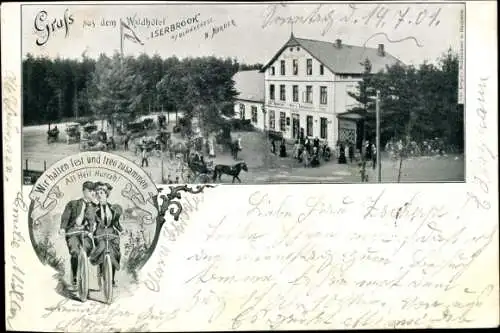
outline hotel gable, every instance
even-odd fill
[[[385,51],[383,44],[379,44],[378,49],[344,44],[340,39],[330,42],[298,38],[291,34],[289,39],[260,71],[240,71],[233,78],[238,95],[235,102],[235,116],[241,119],[249,119],[257,129],[283,132],[284,139],[298,139],[302,131],[304,136],[313,139],[317,137],[334,149],[338,141],[353,143],[360,149],[362,139],[363,115],[348,111],[358,105],[356,100],[349,96],[348,91],[357,92],[358,84],[365,71],[367,58],[371,66],[371,73],[376,73],[400,61]]]

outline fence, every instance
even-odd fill
[[[31,165],[32,169],[30,169],[29,159],[26,159],[24,164],[23,173],[23,184],[26,185],[33,185],[37,180],[43,173],[47,168],[47,161],[45,160],[41,163],[35,163],[35,167],[33,167],[33,162]],[[40,169],[43,167],[42,171]]]

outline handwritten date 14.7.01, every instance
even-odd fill
[[[275,5],[268,6],[264,11],[262,29],[273,25],[298,24],[309,24],[307,25],[322,24],[325,26],[321,33],[324,35],[330,31],[334,24],[340,24],[363,25],[381,29],[389,28],[395,30],[402,27],[404,25],[414,27],[426,27],[433,28],[440,25],[440,21],[441,7],[435,8],[427,7],[423,8],[419,8],[412,6],[397,10],[388,5],[381,4],[364,6],[353,4],[346,6],[326,6],[322,4],[316,6],[313,10],[297,15],[284,15],[279,12],[286,9],[287,5]]]

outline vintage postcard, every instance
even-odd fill
[[[2,98],[6,330],[94,332],[434,328],[498,327],[499,323],[498,145],[496,1],[327,2],[122,2],[8,3],[1,6]]]

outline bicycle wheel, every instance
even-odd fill
[[[80,251],[78,263],[78,267],[77,282],[79,297],[82,302],[84,302],[87,300],[89,292],[89,272],[88,259],[85,252],[82,248]]]
[[[113,292],[112,287],[112,266],[111,259],[109,254],[106,254],[104,258],[103,269],[104,269],[103,276],[103,280],[105,303],[110,304],[112,300],[112,296]]]

